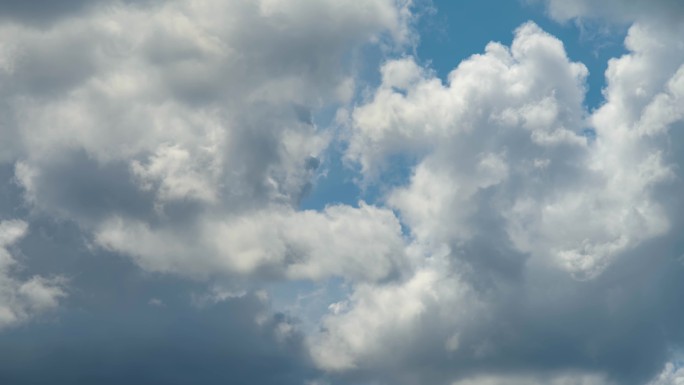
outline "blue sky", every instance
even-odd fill
[[[601,93],[605,81],[604,74],[609,58],[621,56],[625,51],[622,43],[625,31],[622,25],[607,26],[586,21],[580,22],[569,21],[560,23],[550,19],[547,10],[540,4],[527,4],[516,1],[503,2],[492,0],[473,2],[459,2],[437,1],[433,3],[436,10],[434,17],[428,17],[420,24],[421,38],[417,53],[420,58],[430,63],[442,79],[464,59],[471,55],[482,52],[487,43],[494,41],[511,44],[514,29],[531,19],[545,30],[562,40],[571,59],[585,64],[589,69],[588,90],[585,104],[590,109],[596,108],[603,100]]]
[[[670,0],[531,0],[527,1],[325,0],[72,0],[24,2],[0,1],[0,384],[112,384],[491,385],[495,384],[674,385],[683,381],[684,267],[680,229],[684,222],[683,180],[684,76],[684,6]]]

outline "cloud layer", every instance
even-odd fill
[[[516,28],[511,44],[493,42],[459,64],[443,79],[410,52],[417,42],[416,13],[427,5],[397,0],[342,1],[326,0],[233,0],[106,1],[24,5],[0,1],[0,174],[4,199],[0,208],[0,347],[0,380],[15,383],[40,383],[44,372],[55,381],[131,382],[124,373],[140,373],[134,382],[183,382],[188,376],[210,383],[222,382],[316,384],[632,384],[671,385],[683,381],[677,354],[684,342],[683,270],[680,228],[684,223],[681,194],[684,106],[684,26],[679,5],[669,1],[545,2],[552,17],[561,20],[590,17],[630,23],[623,55],[608,62],[603,104],[590,111],[585,104],[589,68],[568,56],[563,42],[530,21]],[[381,191],[373,203],[329,204],[319,210],[301,210],[300,203],[339,155],[359,186]],[[26,323],[49,310],[58,314],[54,322]],[[379,77],[375,83],[367,68],[378,64]],[[78,369],[83,359],[91,363],[85,372]]]
[[[245,1],[227,2],[205,0],[93,6],[80,17],[57,20],[44,30],[31,24],[3,23],[0,27],[3,42],[0,58],[4,140],[0,147],[3,161],[15,164],[15,177],[25,191],[25,198],[35,211],[78,222],[100,246],[131,255],[145,269],[190,275],[247,274],[266,269],[279,276],[290,265],[289,277],[318,279],[335,273],[377,279],[389,274],[400,250],[400,228],[390,211],[374,208],[332,208],[326,213],[296,213],[293,209],[308,189],[332,134],[313,123],[313,110],[348,102],[354,91],[355,52],[364,44],[401,45],[410,41],[408,4],[382,0],[348,6],[335,1],[315,2]],[[328,238],[342,250],[344,244],[369,245],[366,252],[343,253],[339,258],[320,254],[324,234],[313,236],[313,230],[329,228]],[[379,269],[363,271],[350,260],[368,257],[378,260]],[[261,244],[263,238],[274,237],[272,245]],[[377,246],[361,239],[379,238]],[[345,223],[361,220],[356,228]]]

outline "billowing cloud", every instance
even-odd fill
[[[510,45],[493,42],[461,63],[444,79],[403,50],[416,42],[412,1],[236,0],[101,1],[20,6],[0,1],[0,193],[13,199],[0,201],[2,218],[24,218],[0,222],[0,327],[15,325],[66,302],[54,325],[37,324],[0,337],[0,381],[33,383],[42,381],[131,383],[126,373],[139,372],[138,382],[217,382],[340,384],[350,383],[463,385],[498,384],[671,385],[682,381],[677,352],[684,342],[683,274],[681,246],[682,131],[684,119],[684,50],[679,5],[667,2],[608,1],[601,3],[547,1],[553,18],[607,17],[613,21],[634,21],[625,40],[627,53],[608,62],[603,104],[590,111],[584,103],[589,69],[569,57],[562,42],[531,21],[519,26]],[[330,204],[318,210],[299,209],[332,153],[340,146],[353,178],[382,192],[374,203]],[[382,63],[376,87],[361,79],[369,50]],[[67,298],[66,280],[44,274],[55,266],[78,286]],[[29,248],[31,272],[21,270],[23,248]],[[308,298],[322,308],[297,312]],[[386,173],[398,173],[404,180],[387,184]]]
[[[290,271],[285,275],[297,278],[317,278],[333,275],[379,279],[391,274],[401,253],[401,230],[391,211],[372,208],[330,208],[326,214],[298,213],[293,209],[308,190],[333,133],[317,126],[312,118],[315,110],[347,103],[354,93],[355,55],[367,43],[384,50],[411,43],[409,2],[381,0],[349,5],[334,1],[176,1],[138,4],[118,3],[104,7],[94,6],[78,16],[58,20],[46,27],[8,22],[0,24],[0,79],[3,115],[0,160],[15,165],[15,180],[19,182],[33,211],[77,222],[100,246],[130,255],[146,269],[190,275],[206,275],[224,272],[251,274],[259,270]],[[370,270],[359,265],[367,257],[377,262]],[[327,238],[336,249],[329,252],[321,244]],[[367,241],[377,236],[378,244]]]
[[[429,342],[443,341],[440,347],[446,354],[459,348],[459,325],[476,316],[477,307],[469,301],[469,288],[461,283],[457,277],[444,275],[439,269],[426,268],[418,271],[405,283],[379,286],[369,285],[359,285],[348,300],[330,305],[331,314],[322,321],[323,332],[311,341],[312,356],[322,368],[335,372],[360,368],[390,365],[396,361],[420,359],[413,349]],[[443,333],[445,325],[454,332],[450,335],[443,335],[436,339],[433,333]],[[468,309],[451,313],[447,309]]]
[[[449,74],[447,84],[409,58],[386,62],[382,69],[382,83],[372,95],[349,115],[352,132],[347,158],[358,163],[371,183],[400,156],[414,163],[408,182],[388,190],[387,203],[410,229],[414,250],[425,256],[424,264],[400,283],[358,286],[347,301],[333,305],[323,323],[323,331],[311,338],[313,355],[323,367],[370,378],[389,373],[390,383],[517,383],[644,384],[661,371],[673,346],[680,346],[682,313],[671,311],[679,301],[666,293],[680,286],[682,267],[674,247],[681,218],[681,202],[668,193],[681,186],[679,136],[684,110],[679,100],[684,53],[670,30],[638,24],[631,28],[626,42],[629,53],[612,61],[607,71],[606,102],[592,114],[582,107],[587,68],[568,59],[561,42],[529,22],[518,29],[511,48],[492,42],[483,53],[467,59]],[[675,384],[676,370],[669,365],[660,377]],[[362,324],[369,328],[367,334],[359,332]]]
[[[598,273],[619,253],[667,230],[669,225],[662,208],[649,197],[650,186],[670,178],[670,170],[663,165],[657,148],[649,149],[640,137],[621,136],[621,140],[604,140],[602,126],[595,144],[584,133],[584,111],[582,105],[586,67],[568,60],[561,42],[542,31],[534,23],[520,27],[510,49],[495,43],[490,44],[484,54],[471,57],[451,73],[447,85],[419,69],[409,58],[383,66],[383,82],[371,101],[355,110],[353,117],[355,131],[348,156],[359,161],[369,173],[377,162],[393,155],[410,153],[420,158],[409,184],[390,193],[389,204],[399,210],[417,238],[425,242],[464,242],[471,238],[481,214],[477,204],[495,207],[504,222],[508,236],[521,252],[556,262],[577,276],[592,276]],[[620,156],[627,146],[642,146],[643,150],[612,161],[608,156]]]
[[[169,228],[153,229],[144,223],[127,221],[117,218],[105,222],[95,232],[95,242],[105,248],[131,255],[140,266],[151,271],[170,272],[187,276],[228,275],[262,275],[297,280],[302,279],[319,280],[333,276],[338,276],[361,280],[381,280],[399,272],[404,264],[404,243],[399,222],[391,211],[362,204],[359,208],[344,206],[329,206],[322,212],[308,211],[296,212],[275,207],[228,220],[221,218],[205,218],[193,228]]]

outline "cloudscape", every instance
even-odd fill
[[[498,385],[684,385],[684,234],[684,94],[684,3],[677,0],[484,0],[476,2],[437,0],[0,0],[0,384]]]

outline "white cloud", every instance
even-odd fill
[[[204,278],[217,276],[319,281],[338,275],[351,282],[349,298],[332,303],[320,323],[322,331],[308,336],[307,346],[317,366],[330,372],[382,373],[382,378],[402,377],[404,383],[492,384],[497,383],[607,384],[606,375],[561,370],[545,375],[527,374],[549,346],[568,351],[568,360],[558,364],[572,371],[590,361],[605,365],[614,347],[632,347],[641,341],[627,332],[592,334],[625,319],[641,326],[629,316],[649,308],[628,295],[639,291],[637,286],[612,286],[601,279],[604,271],[647,242],[670,233],[681,219],[658,194],[679,178],[681,159],[672,129],[684,118],[684,49],[675,30],[643,22],[632,27],[626,42],[629,53],[609,63],[605,104],[592,114],[583,108],[587,67],[569,59],[561,42],[531,22],[520,26],[510,47],[494,42],[453,70],[445,83],[410,57],[385,62],[380,86],[350,111],[350,138],[346,158],[361,165],[363,176],[371,182],[390,167],[395,156],[415,162],[406,185],[384,187],[387,207],[332,205],[320,211],[297,211],[334,133],[317,127],[311,116],[351,102],[357,85],[356,60],[367,43],[383,49],[412,43],[410,1],[373,0],[362,2],[299,0],[176,0],[133,5],[94,6],[42,27],[3,20],[0,25],[0,162],[13,165],[26,201],[35,212],[73,221],[101,248],[126,255],[144,270]],[[0,243],[0,326],[16,323],[57,305],[64,292],[61,281],[37,277],[22,281],[5,272],[16,262],[7,248],[27,232],[24,222],[3,222]],[[246,290],[217,286],[197,304],[243,297]],[[559,19],[584,15],[588,3],[551,3]],[[480,371],[503,364],[522,369],[510,375],[481,375]],[[277,339],[287,339],[297,331],[289,322],[275,331]],[[667,367],[663,378],[677,378],[673,368]],[[595,140],[582,134],[586,127],[596,131]],[[411,234],[408,245],[399,219]],[[149,305],[164,304],[154,296]]]
[[[194,276],[237,274],[244,275],[262,274],[295,280],[306,279],[319,280],[332,276],[340,276],[361,280],[381,280],[404,269],[404,243],[399,222],[391,211],[361,203],[359,208],[344,206],[329,206],[323,212],[307,211],[298,212],[286,207],[272,207],[242,216],[230,218],[206,216],[191,228],[173,226],[154,228],[145,223],[117,218],[104,222],[95,234],[95,241],[103,247],[131,255],[137,263],[145,269]]]
[[[135,4],[97,4],[46,26],[0,21],[0,109],[3,113],[0,161],[15,165],[15,176],[33,210],[74,221],[105,247],[130,255],[145,268],[189,275],[211,275],[214,271],[251,274],[270,269],[288,277],[318,279],[332,274],[377,279],[388,276],[401,252],[401,231],[391,211],[370,208],[331,208],[324,213],[300,213],[293,209],[308,189],[333,134],[311,122],[315,111],[348,103],[354,91],[359,49],[371,45],[380,51],[413,43],[411,1],[377,0],[355,3],[327,0],[263,0],[257,1],[175,0]],[[319,235],[340,250],[330,252],[316,239]],[[375,235],[389,243],[368,242]],[[367,269],[361,260],[369,259],[375,266]],[[358,231],[348,222],[359,220]]]
[[[628,45],[635,53],[612,62],[608,71],[607,103],[586,122],[582,104],[587,71],[583,64],[570,62],[560,41],[542,31],[535,24],[526,24],[519,29],[510,49],[497,43],[490,43],[484,54],[471,57],[451,72],[446,85],[408,59],[390,62],[383,67],[383,82],[370,100],[354,111],[352,137],[348,156],[359,162],[369,178],[393,155],[408,155],[418,158],[409,185],[397,188],[389,194],[388,203],[399,211],[418,239],[431,242],[464,242],[472,237],[482,208],[478,203],[495,207],[505,224],[510,239],[519,250],[545,260],[551,259],[578,277],[592,277],[599,273],[620,253],[669,230],[669,221],[663,209],[652,197],[654,187],[673,178],[672,169],[662,160],[664,149],[650,144],[647,139],[662,133],[668,125],[680,119],[677,75],[669,81],[669,92],[661,96],[641,115],[637,100],[625,99],[624,92],[638,88],[625,84],[632,77],[651,88],[638,97],[647,102],[672,74],[671,59],[655,68],[642,67],[641,61],[661,60],[645,50],[652,50],[643,28],[635,25],[628,38]],[[593,143],[582,134],[587,124],[599,133]],[[641,71],[630,76],[631,68]]]
[[[387,189],[387,201],[410,230],[413,242],[408,251],[417,272],[396,283],[357,285],[348,300],[333,304],[322,322],[322,331],[308,339],[315,362],[327,370],[365,373],[380,370],[398,383],[421,383],[459,378],[456,384],[522,383],[595,384],[619,383],[621,377],[582,369],[586,359],[606,363],[606,356],[622,354],[612,349],[640,335],[614,337],[591,329],[600,325],[635,325],[643,320],[630,305],[619,305],[615,298],[640,286],[623,275],[626,264],[650,265],[652,256],[663,251],[651,242],[670,235],[683,218],[672,196],[663,201],[662,196],[681,180],[679,132],[684,114],[681,98],[684,51],[671,29],[638,23],[631,28],[626,43],[630,53],[611,61],[606,75],[606,102],[592,114],[582,108],[587,68],[569,60],[561,42],[529,22],[518,29],[511,47],[491,42],[484,53],[467,59],[449,74],[446,84],[408,57],[387,62],[382,68],[382,84],[350,114],[351,135],[347,158],[360,164],[367,180],[377,182],[396,156],[415,161],[408,183]],[[560,357],[561,367],[550,371],[524,360],[544,360],[547,354]],[[481,374],[507,364],[521,369],[508,375]],[[654,342],[654,350],[663,355],[667,345]],[[621,266],[606,278],[602,275],[617,264]],[[642,282],[655,278],[646,276],[635,280]],[[595,136],[582,133],[593,129]]]
[[[349,157],[360,162],[365,172],[371,172],[383,158],[400,152],[420,155],[443,141],[460,135],[465,138],[482,133],[482,126],[488,123],[499,123],[502,127],[520,125],[531,133],[535,142],[541,144],[580,142],[572,130],[580,127],[582,116],[583,82],[588,70],[581,64],[569,62],[560,41],[541,31],[536,25],[529,23],[518,30],[516,39],[510,49],[498,43],[490,43],[483,55],[476,55],[460,64],[449,76],[447,85],[417,65],[409,58],[389,62],[382,67],[383,81],[370,102],[354,110],[353,122],[356,134],[351,140]]]
[[[26,235],[28,228],[27,223],[19,220],[0,221],[0,329],[15,325],[26,321],[35,315],[57,307],[60,299],[66,295],[64,288],[64,281],[60,278],[48,278],[36,276],[23,280],[14,277],[13,270],[17,268],[17,262],[13,257],[9,249],[17,242]]]
[[[412,152],[420,158],[409,185],[390,194],[389,203],[398,209],[418,239],[434,242],[449,242],[454,239],[468,240],[472,231],[469,224],[477,208],[471,202],[481,191],[503,184],[502,190],[523,178],[538,178],[542,173],[536,172],[529,176],[531,165],[539,158],[548,159],[551,151],[571,155],[566,161],[571,162],[587,150],[586,140],[581,136],[583,82],[587,70],[580,64],[569,62],[559,41],[541,31],[536,25],[528,24],[519,29],[511,50],[495,42],[488,45],[486,52],[461,63],[449,76],[448,86],[407,60],[388,63],[384,68],[383,82],[371,101],[354,112],[354,132],[348,156],[359,161],[368,175],[391,154]],[[396,67],[413,73],[411,83],[404,82],[404,90],[396,90]],[[563,165],[560,158],[553,165],[576,168],[575,164]]]
[[[384,285],[358,285],[348,300],[330,305],[330,313],[322,320],[322,332],[312,335],[309,341],[312,356],[319,366],[332,372],[376,367],[383,367],[389,363],[400,362],[414,354],[413,350],[422,344],[424,339],[433,335],[455,331],[467,321],[476,317],[477,306],[473,301],[469,288],[454,275],[445,275],[445,270],[436,266],[419,269],[405,282]],[[458,350],[453,341],[454,335],[445,334],[441,340],[452,341],[451,345],[443,346],[443,352]],[[448,309],[460,309],[454,313]]]

